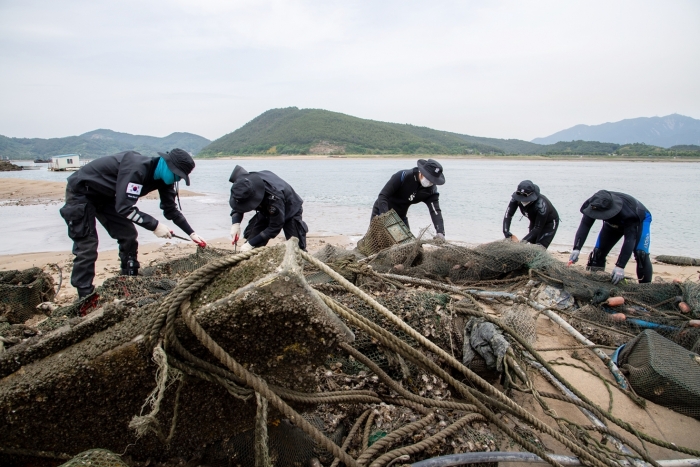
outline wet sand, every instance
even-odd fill
[[[0,206],[22,206],[42,204],[49,204],[63,201],[65,197],[66,182],[59,182],[3,178],[0,182]],[[200,194],[187,190],[180,189],[180,197],[200,196]],[[147,194],[143,199],[159,199],[158,191]]]

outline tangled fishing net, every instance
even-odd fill
[[[700,315],[700,288],[696,283],[610,284],[608,276],[567,267],[538,246],[501,241],[472,248],[411,238],[399,240],[387,233],[391,228],[403,232],[399,223],[368,231],[362,243],[368,255],[327,246],[313,257],[299,250],[294,242],[244,253],[199,249],[194,255],[154,266],[143,278],[112,277],[97,291],[98,301],[55,310],[53,314],[67,317],[69,330],[32,338],[0,355],[0,369],[5,375],[18,370],[18,360],[29,372],[14,378],[13,386],[0,387],[0,407],[23,407],[16,415],[3,414],[13,430],[0,447],[19,446],[28,438],[42,450],[83,451],[90,442],[117,452],[129,452],[129,459],[178,459],[212,466],[383,465],[407,463],[456,452],[497,450],[513,443],[549,461],[544,438],[551,439],[589,465],[615,467],[620,459],[652,461],[636,439],[695,456],[700,452],[645,435],[598,406],[567,381],[535,350],[537,313],[530,302],[549,300],[547,305],[596,344],[618,346],[652,328],[676,345],[651,358],[656,369],[690,355],[700,336],[689,322]],[[601,429],[564,420],[540,419],[513,401],[512,392],[526,394],[548,414],[547,397],[585,406],[606,423],[604,434],[632,451],[615,451],[600,443]],[[58,366],[41,393],[20,391],[25,380],[42,374],[29,365],[44,358]],[[534,392],[533,369],[542,368],[569,390],[561,396]],[[74,417],[95,425],[88,433],[43,405],[17,405],[38,396],[59,405]],[[644,363],[628,357],[629,381],[659,393],[660,378],[638,378]],[[698,384],[673,374],[656,371],[678,385],[668,387],[665,397],[697,391]],[[463,364],[481,324],[490,332],[479,345],[493,345],[494,354],[476,352]],[[62,434],[42,432],[31,418],[41,415],[65,424]],[[84,398],[82,406],[61,398],[65,387]],[[88,403],[102,400],[104,422],[98,420]],[[625,297],[624,308],[606,305],[609,297]],[[498,318],[485,312],[483,299],[502,312]],[[62,375],[71,366],[58,360],[59,351],[63,362],[77,362],[70,380]],[[687,314],[678,307],[681,302],[690,306]],[[89,310],[102,309],[98,319]]]

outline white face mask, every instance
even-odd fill
[[[522,205],[525,206],[529,205],[532,201],[525,201],[521,202]]]
[[[420,180],[421,185],[424,187],[429,187],[433,185],[433,183],[428,180],[425,176],[422,176],[422,177]]]

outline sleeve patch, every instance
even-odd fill
[[[143,185],[134,183],[128,183],[126,190],[126,193],[138,196],[140,195],[143,187]]]

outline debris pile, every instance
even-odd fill
[[[368,466],[403,465],[455,453],[523,449],[558,467],[552,452],[577,456],[585,465],[615,467],[626,461],[655,463],[647,448],[654,446],[692,456],[700,456],[698,449],[649,435],[613,414],[611,407],[602,407],[559,373],[558,361],[544,356],[553,349],[536,349],[538,318],[545,316],[574,333],[582,344],[566,350],[603,357],[615,376],[604,375],[582,356],[581,364],[607,385],[618,386],[635,405],[645,403],[636,393],[662,404],[667,396],[699,393],[700,381],[662,372],[650,383],[636,383],[640,362],[629,356],[636,343],[619,352],[620,369],[602,350],[642,338],[671,343],[664,347],[663,362],[696,361],[700,335],[692,322],[700,317],[699,284],[610,284],[608,277],[563,265],[537,246],[500,241],[471,248],[419,239],[402,240],[369,256],[328,246],[313,256],[298,249],[296,240],[243,253],[199,248],[195,255],[148,268],[144,277],[113,277],[92,297],[69,307],[54,309],[38,334],[20,339],[0,354],[0,464],[13,466],[30,465],[38,459],[55,466],[75,456],[70,467],[111,450],[125,465],[294,466]],[[588,423],[557,415],[550,404],[562,402],[585,411]],[[559,392],[542,391],[541,381],[549,381]],[[686,407],[680,411],[696,418],[698,413]],[[363,244],[374,244],[371,231]]]

